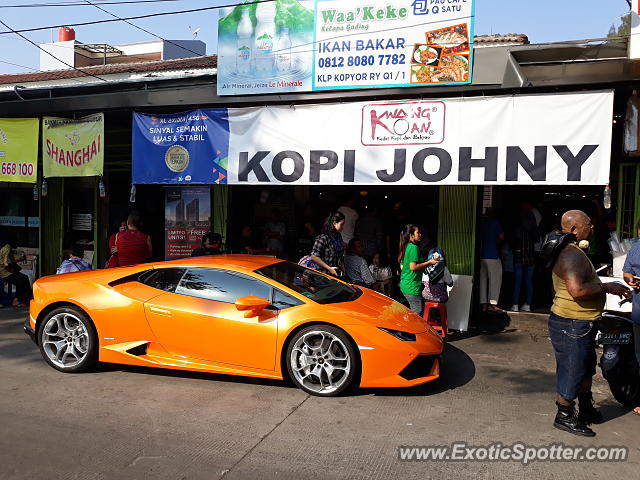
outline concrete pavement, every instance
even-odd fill
[[[593,427],[599,435],[593,439],[575,437],[552,428],[553,415],[554,367],[552,352],[542,321],[514,315],[508,329],[498,334],[489,322],[472,335],[449,342],[445,355],[446,369],[441,382],[413,389],[366,390],[349,397],[329,399],[313,397],[280,382],[203,374],[107,365],[89,374],[61,374],[47,365],[21,328],[27,310],[0,309],[0,416],[3,432],[0,436],[0,479],[214,479],[325,478],[329,479],[440,478],[560,478],[564,480],[602,477],[635,478],[640,466],[640,419],[615,403],[604,381],[598,376],[593,390],[605,416],[605,423]],[[537,446],[558,443],[580,446],[629,446],[630,459],[623,463],[535,463],[525,466],[515,462],[399,462],[399,445],[445,445],[459,440],[474,445],[525,443]]]

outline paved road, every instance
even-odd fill
[[[271,479],[326,479],[533,478],[583,479],[588,478],[637,478],[640,462],[640,420],[614,402],[601,379],[595,383],[596,397],[603,406],[606,422],[595,427],[599,435],[593,439],[578,438],[552,429],[554,372],[550,345],[541,326],[528,326],[528,331],[509,327],[506,332],[480,334],[451,342],[446,349],[446,371],[441,383],[408,390],[369,390],[350,397],[331,399],[316,398],[276,381],[260,381],[222,376],[114,366],[105,366],[90,374],[64,375],[47,366],[20,327],[26,311],[0,310],[0,422],[0,479]],[[536,463],[526,466],[513,462],[399,462],[398,445],[445,445],[457,441],[483,446],[500,441],[504,446],[520,441],[535,445],[558,443],[580,446],[626,445],[631,448],[627,463]]]

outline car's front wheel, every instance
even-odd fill
[[[349,337],[341,330],[328,325],[313,325],[302,330],[295,335],[289,343],[286,355],[287,368],[291,378],[298,387],[312,395],[321,396],[336,396],[353,386],[358,379],[360,366],[358,355]]]
[[[96,364],[98,355],[98,341],[93,324],[86,314],[79,309],[72,307],[61,307],[49,312],[41,324],[38,333],[38,343],[42,356],[50,365],[60,371],[73,373],[89,370]]]

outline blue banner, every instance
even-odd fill
[[[227,184],[227,167],[229,143],[229,131],[228,114],[226,109],[200,109],[193,111],[164,115],[134,113],[133,122],[132,155],[132,184]]]

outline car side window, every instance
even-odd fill
[[[282,310],[303,304],[304,302],[301,301],[289,294],[279,290],[276,288],[274,291],[272,305],[278,309],[278,310]]]
[[[146,272],[140,276],[138,280],[142,283],[151,287],[171,293],[175,292],[178,285],[181,279],[185,273],[186,269],[176,268],[165,268],[161,269],[156,269]]]
[[[186,295],[227,303],[235,303],[238,298],[246,296],[256,296],[270,300],[272,287],[259,280],[243,275],[220,270],[201,268],[196,269],[189,269],[184,275],[175,291],[176,294]]]

